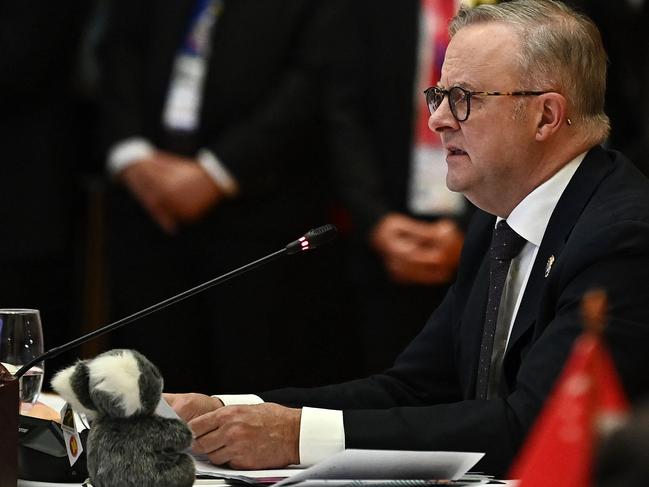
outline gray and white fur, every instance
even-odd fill
[[[195,475],[194,462],[185,451],[191,444],[192,435],[186,424],[178,419],[163,418],[154,413],[161,396],[163,380],[157,368],[141,354],[133,350],[113,350],[102,354],[91,360],[81,361],[59,372],[52,381],[52,386],[77,412],[85,413],[91,423],[86,449],[89,476],[94,487],[141,487],[145,486],[188,487],[193,484]]]

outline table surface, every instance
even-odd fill
[[[81,487],[81,484],[71,483],[53,483],[19,480],[18,481],[17,487]],[[228,486],[227,481],[216,479],[197,479],[194,484],[194,486],[216,486],[223,487]],[[513,480],[508,480],[501,484],[490,484],[493,485],[502,485],[506,487],[516,487],[517,481]]]
[[[81,487],[81,484],[77,483],[62,483],[42,482],[23,480],[18,479],[17,487],[60,487],[64,486],[73,487]],[[64,402],[61,398],[54,394],[49,394],[41,394],[39,400],[58,411],[63,406]],[[229,485],[226,480],[220,479],[196,479],[193,486],[227,486]],[[503,483],[491,485],[503,485],[506,487],[516,487],[517,481],[513,480],[509,480],[507,481],[500,481]]]
[[[40,482],[34,481],[18,480],[17,487],[81,487],[81,484],[75,483],[58,483]],[[218,486],[223,487],[228,485],[225,481],[217,479],[198,479],[194,482],[194,486]]]

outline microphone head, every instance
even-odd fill
[[[331,224],[327,224],[308,231],[305,235],[294,241],[288,244],[285,248],[287,254],[294,254],[303,251],[311,250],[334,239],[337,234],[337,230],[335,226]]]

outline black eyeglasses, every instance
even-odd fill
[[[476,95],[487,96],[536,96],[547,93],[549,91],[524,91],[504,92],[470,91],[458,86],[454,86],[447,90],[436,87],[431,87],[425,90],[426,101],[431,115],[437,110],[446,96],[448,96],[449,104],[452,113],[455,119],[459,122],[463,122],[468,119],[470,112],[470,106],[471,98]]]

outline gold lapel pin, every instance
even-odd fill
[[[548,259],[546,264],[544,277],[546,278],[548,277],[552,267],[555,260],[555,256],[553,255],[551,255]]]

